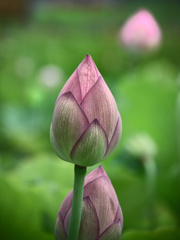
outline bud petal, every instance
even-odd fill
[[[65,198],[61,205],[60,212],[60,213],[64,220],[65,220],[65,218],[67,214],[67,213],[70,209],[72,204],[73,191],[72,189],[70,193],[69,191],[69,193]]]
[[[99,236],[98,240],[118,240],[120,239],[121,231],[118,230],[121,229],[121,224],[119,219],[118,221],[114,223],[104,231],[100,237]]]
[[[55,228],[55,239],[58,240],[67,240],[67,235],[65,231],[64,226],[63,220],[61,215],[59,213],[59,215],[56,221]]]
[[[101,177],[103,176],[108,178],[108,176],[104,170],[102,166],[100,166],[97,168],[89,174],[87,176],[85,179],[84,186],[85,186],[89,184],[93,181],[94,181],[100,177]]]
[[[83,110],[88,118],[89,122],[92,122],[96,117],[104,129],[108,137],[108,142],[109,142],[112,136],[117,122],[118,116],[118,112],[116,103],[113,96],[110,91],[103,79],[101,76],[96,83],[94,85],[89,91],[83,100],[81,104]]]
[[[89,197],[85,197],[83,200],[82,210],[81,223],[79,234],[79,240],[88,240],[97,239],[97,238],[99,235],[99,222],[98,220],[96,211]]]
[[[89,166],[94,165],[102,160],[105,154],[107,147],[107,139],[106,134],[100,125],[97,119],[96,118],[82,135],[76,143],[72,150],[71,155],[71,159],[77,164],[85,166]]]
[[[119,204],[117,210],[116,215],[114,221],[115,222],[118,220],[120,220],[121,224],[121,229],[123,226],[123,217],[122,212]]]
[[[109,178],[102,176],[93,181],[89,184],[84,187],[84,197],[89,196],[96,210],[99,221],[100,227],[100,234],[110,225],[113,223],[117,210],[118,205],[119,205],[117,197],[113,187],[109,179]]]
[[[119,115],[118,119],[113,135],[109,144],[107,152],[105,156],[108,157],[116,148],[120,140],[122,131],[122,123],[120,115]]]
[[[83,200],[82,207],[81,223],[80,227],[78,240],[88,240],[97,239],[97,238],[99,235],[99,224],[97,216],[96,211],[89,197],[85,197]],[[70,223],[71,210],[70,208],[65,217],[65,219],[64,224],[66,232],[68,232],[69,223]]]
[[[70,158],[70,153],[72,148],[80,136],[86,128],[88,126],[88,122],[87,118],[82,110],[73,96],[70,92],[68,92],[60,97],[56,104],[53,117],[52,126],[52,132],[54,132],[50,135],[54,137],[53,138],[52,142],[56,141],[58,148],[59,153],[60,151],[60,156],[64,156],[64,160],[72,162]]]
[[[82,100],[81,88],[80,85],[78,73],[77,68],[72,75],[70,77],[64,86],[60,93],[58,97],[58,99],[64,94],[68,92],[71,92],[73,96],[74,96],[78,103],[80,103]]]
[[[65,157],[63,153],[57,144],[55,140],[53,131],[52,130],[52,125],[51,123],[50,130],[50,138],[51,144],[55,152],[61,159],[65,159]]]
[[[84,99],[84,98],[88,92],[96,82],[101,75],[98,70],[93,60],[89,54],[88,53],[82,62],[79,66],[78,69],[78,73],[80,85],[81,87],[82,99]]]

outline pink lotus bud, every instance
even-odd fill
[[[56,102],[50,131],[51,135],[51,141],[58,156],[64,160],[82,166],[91,166],[103,160],[108,155],[114,151],[118,144],[120,139],[122,127],[121,119],[114,98],[98,70],[90,55],[87,55],[74,72],[64,86],[58,97]]]
[[[120,34],[120,38],[122,42],[127,48],[143,50],[144,49],[152,49],[158,47],[161,41],[161,32],[159,27],[157,23],[151,13],[146,10],[142,9],[135,14],[129,18],[122,28]]]
[[[81,221],[78,240],[119,240],[121,233],[123,225],[123,217],[121,209],[114,189],[107,175],[102,166],[100,166],[95,170],[88,175],[85,179],[83,199]],[[55,227],[55,240],[67,240],[67,236],[70,219],[73,190],[66,196],[60,208],[58,216]]]

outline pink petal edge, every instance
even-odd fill
[[[101,76],[100,76],[98,80],[88,92],[85,97],[80,104],[86,115],[89,121],[90,122],[91,122],[96,118],[97,118],[106,133],[108,138],[108,143],[112,137],[115,127],[117,123],[118,115],[118,111],[116,103],[114,98],[108,87]]]

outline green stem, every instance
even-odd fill
[[[177,116],[177,123],[176,121],[177,129],[177,141],[178,157],[179,162],[178,165],[178,169],[180,169],[180,82],[179,84],[179,92],[177,98],[177,114],[176,112]],[[178,219],[178,223],[180,226],[180,216]],[[180,194],[178,190],[178,197],[180,200]],[[179,175],[179,187],[180,185],[180,173]]]
[[[86,173],[86,169],[87,168],[76,165],[75,166],[75,170],[74,168],[75,174],[74,181],[73,198],[72,202],[71,215],[69,228],[68,235],[68,240],[77,240],[78,238],[79,231],[81,218],[82,206],[83,195],[84,185],[84,181]]]
[[[178,156],[180,161],[180,146],[179,148],[180,144],[180,90],[178,95],[177,102],[177,123],[176,121],[177,127],[177,144],[178,146],[177,145],[178,149]]]
[[[156,216],[154,208],[154,202],[155,192],[156,172],[156,164],[153,158],[147,157],[144,163],[144,164],[146,175],[146,185],[147,189],[148,205],[148,213],[150,221],[150,229],[152,229],[154,228],[156,224],[155,222]]]

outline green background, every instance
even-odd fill
[[[30,239],[47,240],[54,239],[54,227],[59,208],[63,200],[73,185],[73,165],[59,160],[51,148],[49,137],[49,132],[55,101],[62,87],[87,53],[91,55],[103,77],[107,83],[116,100],[123,124],[123,131],[120,143],[116,151],[106,160],[102,164],[110,178],[115,189],[124,215],[124,226],[121,240],[139,240],[144,239],[159,240],[180,239],[180,155],[178,151],[180,135],[180,94],[178,106],[178,82],[180,82],[180,27],[180,4],[176,1],[123,1],[117,6],[69,6],[46,7],[45,5],[36,6],[27,17],[17,19],[10,16],[6,19],[2,18],[0,24],[0,191],[0,239]],[[123,47],[118,38],[119,31],[126,19],[143,6],[152,12],[162,29],[163,39],[161,47],[156,51],[147,53],[131,52]],[[143,163],[143,158],[150,157],[156,164],[156,174],[152,194],[148,192],[146,172]],[[42,71],[52,65],[59,69],[59,80],[55,86],[49,87],[41,81]],[[89,173],[98,166],[87,169]]]

